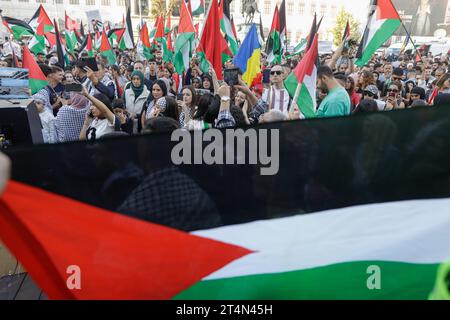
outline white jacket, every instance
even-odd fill
[[[150,92],[144,85],[144,89],[140,96],[135,100],[135,95],[131,87],[125,91],[124,95],[125,97],[126,108],[128,112],[129,112],[134,116],[142,113],[142,110],[150,94]]]

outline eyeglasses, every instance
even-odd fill
[[[388,89],[387,92],[391,92],[398,93],[399,90],[397,89]]]
[[[282,73],[282,71],[272,71],[271,70],[270,75],[276,75],[274,74],[278,75],[281,75]]]

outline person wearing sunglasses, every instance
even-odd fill
[[[376,102],[379,111],[380,111],[384,110],[386,103],[380,100],[378,95],[379,93],[379,91],[376,85],[370,85],[366,87],[363,92],[363,100],[372,100]]]
[[[262,98],[263,101],[268,104],[270,110],[278,110],[282,112],[288,116],[289,112],[289,108],[291,103],[291,100],[288,92],[285,88],[283,83],[285,76],[285,71],[281,65],[276,65],[271,68],[270,73],[270,81],[271,85],[264,92]]]
[[[391,84],[387,90],[386,105],[384,111],[388,111],[396,109],[405,109],[405,103],[401,97],[400,94],[402,89],[402,85],[401,82],[396,81]]]
[[[388,79],[386,81],[383,89],[382,96],[386,96],[387,94],[388,89],[392,83],[397,81],[401,82],[402,81],[404,77],[404,73],[402,69],[400,68],[395,68],[393,71],[392,76]]]

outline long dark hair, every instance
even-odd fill
[[[152,89],[155,84],[157,85],[161,88],[164,97],[167,96],[167,87],[164,81],[159,79],[152,84]],[[152,101],[154,99],[155,99],[153,95],[153,90],[151,90]]]
[[[190,91],[192,96],[191,108],[197,106],[197,96],[195,88],[191,85],[187,85],[189,86],[184,86],[181,92],[182,92],[186,89]]]
[[[171,118],[177,121],[179,121],[179,112],[178,105],[175,99],[171,97],[167,96],[164,97],[160,99],[166,99],[166,108],[162,113],[163,116]]]

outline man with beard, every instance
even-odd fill
[[[328,95],[324,98],[319,107],[316,113],[317,117],[322,117],[345,116],[350,114],[351,108],[351,104],[349,96],[346,90],[340,85],[338,81],[334,78],[332,70],[327,66],[323,66],[318,69],[317,74],[317,89],[324,91],[328,90]]]

